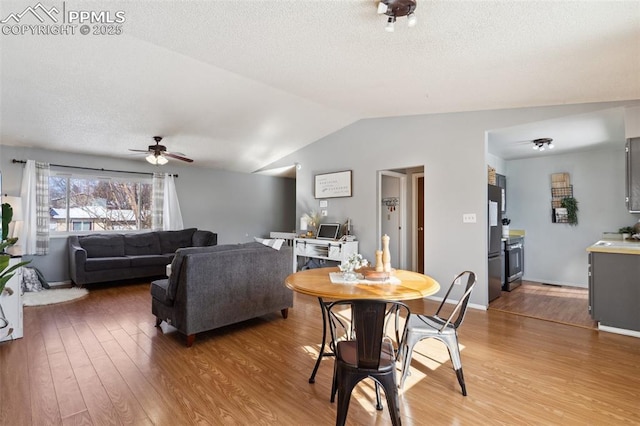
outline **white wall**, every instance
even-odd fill
[[[196,227],[218,233],[218,244],[252,241],[254,236],[268,237],[270,231],[291,231],[296,228],[295,209],[295,181],[291,179],[212,170],[170,161],[161,171],[179,174],[176,185],[185,227]],[[58,164],[131,171],[152,172],[159,169],[147,164],[143,158],[129,160],[73,154],[0,145],[0,169],[2,173],[2,192],[11,195],[19,195],[23,165],[10,163],[13,158],[25,160],[30,159]],[[45,256],[32,256],[32,265],[41,269],[48,281],[65,281],[69,279],[66,237],[57,237],[50,240],[50,253]]]
[[[488,305],[487,278],[487,166],[486,131],[532,122],[620,106],[620,103],[607,103],[446,114],[441,114],[361,120],[302,149],[269,166],[276,167],[299,162],[302,167],[297,176],[297,217],[312,209],[318,210],[318,200],[313,198],[313,178],[314,174],[344,170],[353,170],[353,197],[329,200],[329,221],[343,222],[346,217],[352,217],[355,232],[360,242],[360,251],[365,257],[372,258],[377,247],[376,234],[376,184],[377,171],[404,168],[424,163],[425,186],[425,271],[446,287],[457,272],[467,269],[475,271],[479,278],[478,286],[471,299],[472,304]],[[462,213],[477,213],[477,224],[462,224]]]
[[[609,231],[616,232],[621,227],[634,224],[640,216],[627,213],[625,202],[625,162],[624,141],[620,141],[615,149],[590,151],[577,153],[507,161],[507,194],[512,229],[525,229],[525,268],[524,279],[555,284],[588,287],[587,255],[586,248],[600,239],[603,232]],[[551,173],[569,173],[574,195],[578,202],[578,225],[551,223]]]

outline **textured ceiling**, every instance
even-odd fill
[[[416,28],[406,28],[406,19],[399,17],[394,34],[384,31],[385,17],[376,14],[376,1],[66,1],[66,10],[125,11],[122,36],[76,35],[63,36],[0,35],[1,63],[0,143],[128,158],[128,148],[143,148],[152,143],[151,136],[161,134],[169,150],[182,152],[196,160],[195,165],[247,172],[254,171],[361,118],[640,99],[640,1],[564,1],[548,2],[418,1]],[[0,20],[35,5],[37,1],[1,1]],[[44,7],[62,7],[62,1],[42,1]]]

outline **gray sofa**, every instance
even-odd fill
[[[96,234],[68,237],[69,264],[71,280],[77,285],[137,278],[165,276],[166,265],[170,264],[179,248],[190,247],[215,246],[217,242],[217,233],[190,228],[177,231],[161,231],[130,234]]]
[[[171,274],[168,279],[153,281],[151,285],[152,305],[152,312],[156,317],[156,326],[165,321],[187,336],[187,346],[191,346],[197,333],[221,327],[279,311],[285,319],[288,313],[288,308],[293,306],[293,292],[284,286],[285,279],[291,272],[292,249],[286,246],[277,251],[260,243],[251,242],[243,244],[217,246],[213,247],[179,249],[171,265]]]

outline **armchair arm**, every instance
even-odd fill
[[[79,285],[86,284],[85,269],[85,265],[87,258],[87,251],[81,247],[77,236],[70,236],[68,239],[69,261],[69,267],[70,277],[73,282]]]

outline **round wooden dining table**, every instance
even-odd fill
[[[313,383],[322,358],[328,356],[334,356],[333,352],[325,352],[327,333],[327,314],[324,299],[339,300],[351,299],[368,300],[379,300],[398,301],[422,298],[434,294],[439,291],[440,285],[435,279],[420,273],[403,270],[394,270],[390,282],[374,282],[362,280],[352,283],[333,283],[330,274],[340,272],[337,267],[310,269],[293,273],[286,278],[285,283],[286,287],[298,293],[317,297],[320,304],[323,321],[323,330],[322,343],[316,363],[308,383]]]

